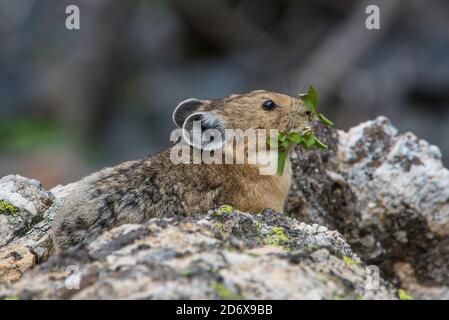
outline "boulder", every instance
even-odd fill
[[[443,167],[441,154],[438,148],[417,137],[411,132],[400,133],[385,116],[363,123],[346,131],[334,130],[315,124],[319,137],[330,146],[325,152],[313,150],[309,151],[297,150],[293,162],[294,181],[285,209],[289,215],[307,223],[316,223],[341,232],[356,253],[366,262],[378,266],[384,277],[398,286],[408,289],[415,296],[421,298],[449,298],[449,170]]]
[[[51,192],[45,190],[39,182],[35,180],[22,177],[18,175],[10,175],[0,179],[0,282],[11,282],[17,280],[22,276],[23,272],[32,267],[37,263],[46,260],[50,253],[51,247],[51,242],[48,234],[53,218],[53,213],[49,208],[56,203],[55,198]]]
[[[54,198],[52,194],[44,189],[38,181],[22,177],[18,175],[10,175],[0,179],[0,247],[12,242],[11,241],[24,235],[30,230],[33,225],[43,220],[45,211],[50,207],[53,202]]]

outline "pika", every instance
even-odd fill
[[[51,233],[56,251],[65,250],[87,240],[95,238],[104,231],[125,223],[142,223],[153,217],[159,217],[166,214],[189,215],[206,211],[214,207],[227,204],[240,211],[259,212],[265,208],[270,208],[281,212],[291,183],[291,166],[288,160],[282,175],[259,175],[258,164],[175,164],[170,161],[171,146],[160,153],[137,161],[129,161],[94,173],[79,181],[75,190],[63,200],[57,211]],[[222,99],[211,100],[189,99],[179,104],[173,112],[173,120],[178,127],[190,130],[193,119],[201,122],[201,129],[276,129],[283,132],[300,131],[307,126],[309,112],[301,100],[283,94],[261,90],[231,95]],[[191,148],[195,148],[191,142],[187,141]],[[219,145],[215,148],[224,147]]]

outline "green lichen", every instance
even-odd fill
[[[269,238],[267,239],[266,244],[279,246],[280,245],[285,244],[289,239],[284,230],[282,227],[272,227],[270,230],[269,234]]]
[[[215,216],[219,216],[223,214],[228,214],[232,212],[233,211],[233,207],[229,205],[222,205],[217,209],[213,211],[212,215]]]
[[[356,265],[358,264],[358,262],[352,258],[348,256],[346,256],[346,255],[342,257],[343,260],[345,264],[349,266]]]
[[[215,228],[219,231],[221,236],[224,238],[228,235],[228,231],[223,224],[216,222],[213,224]]]
[[[398,298],[401,300],[413,300],[413,297],[408,294],[404,289],[398,289],[397,292]]]
[[[216,283],[212,283],[211,288],[215,291],[219,298],[219,299],[226,300],[241,300],[245,299],[243,295],[242,294],[238,294],[234,292],[225,286],[224,284],[215,282]]]
[[[4,200],[0,200],[0,214],[4,213],[7,214],[14,214],[19,212],[20,211],[19,209],[8,202]]]
[[[20,209],[14,206],[8,202],[4,200],[0,200],[0,214],[4,214],[7,216],[8,222],[12,225],[20,227],[20,229],[16,230],[16,235],[21,235],[25,233],[28,229],[28,227],[23,218],[19,213],[20,213]]]

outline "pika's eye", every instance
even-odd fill
[[[309,116],[313,113],[309,110],[307,110],[305,114],[308,116]]]
[[[268,100],[264,102],[263,101],[262,108],[265,110],[270,111],[276,108],[276,104],[271,100]]]

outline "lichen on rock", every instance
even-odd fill
[[[0,199],[0,214],[8,214],[12,215],[19,212],[19,209],[8,202]]]
[[[52,220],[52,214],[49,209],[55,201],[54,197],[50,192],[46,191],[38,181],[26,178],[16,175],[10,175],[0,179],[0,282],[9,282],[14,281],[20,278],[23,272],[35,265],[36,262],[45,260],[48,256],[50,251],[48,231],[50,229]]]

